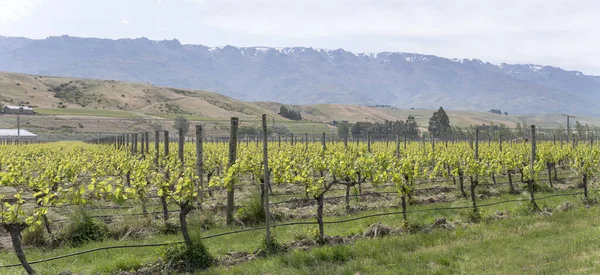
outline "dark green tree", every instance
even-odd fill
[[[345,138],[349,136],[350,130],[350,126],[348,122],[347,121],[337,122],[337,133],[340,138]]]
[[[297,111],[283,105],[280,108],[280,110],[279,115],[280,115],[291,120],[295,120],[297,121],[302,120],[302,117],[299,111]]]
[[[430,134],[432,134],[436,137],[444,137],[450,134],[451,128],[448,116],[441,106],[432,116],[429,121],[429,125],[428,129]]]
[[[188,132],[190,127],[190,123],[189,123],[188,119],[182,116],[179,116],[175,118],[174,127],[176,130],[183,129],[183,134],[186,135],[187,135]]]

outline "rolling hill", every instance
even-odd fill
[[[293,105],[294,109],[302,111],[303,121],[291,121],[278,115],[279,107],[283,104],[274,102],[244,102],[212,92],[162,87],[146,83],[135,83],[119,81],[75,78],[52,77],[0,72],[0,102],[6,105],[32,105],[40,115],[20,117],[23,127],[42,134],[61,134],[62,136],[87,134],[99,134],[149,131],[159,128],[168,130],[172,128],[175,116],[184,116],[196,123],[200,122],[207,126],[207,135],[212,136],[227,136],[230,117],[240,117],[243,126],[258,126],[261,113],[267,114],[270,120],[274,118],[276,124],[284,125],[293,133],[317,136],[324,132],[330,133],[333,128],[325,124],[334,120],[361,121],[405,120],[409,115],[413,115],[424,130],[434,109],[401,109],[393,107],[375,107],[333,104]],[[564,118],[558,114],[542,114],[515,116],[494,114],[487,112],[447,110],[452,124],[462,126],[481,124],[503,124],[511,128],[518,122],[553,128],[564,124]],[[16,117],[4,114],[0,119],[0,128],[16,128]],[[600,126],[600,119],[593,117],[584,117],[578,116],[576,120],[581,122]]]
[[[286,48],[183,45],[177,40],[153,41],[145,38],[117,40],[60,36],[37,40],[11,37],[0,37],[0,70],[30,74],[128,81],[180,88],[213,91],[243,101],[274,101],[289,104],[317,104],[390,105],[404,109],[414,108],[433,109],[442,105],[448,109],[461,110],[487,111],[493,108],[515,114],[567,112],[584,115],[600,115],[596,102],[600,99],[600,77],[585,75],[581,72],[564,70],[556,67],[527,64],[492,64],[475,59],[452,59],[412,53],[386,52],[373,54],[353,53],[341,49],[331,50],[296,47]]]

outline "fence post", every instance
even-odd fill
[[[347,148],[348,146],[348,134],[345,134],[344,139],[344,147]]]
[[[196,125],[196,173],[198,177],[198,203],[201,208],[203,200],[203,188],[204,190],[203,181],[204,174],[203,163],[203,155],[202,138],[203,132],[202,125]]]
[[[146,132],[144,133],[146,145],[145,147],[146,151],[146,154],[149,154],[149,132]]]
[[[476,174],[474,178],[476,179],[471,179],[470,190],[470,194],[472,202],[472,205],[474,213],[478,213],[477,203],[476,202],[476,195],[475,190],[478,184],[478,174]],[[479,149],[479,129],[475,129],[474,153],[474,157],[476,162],[480,161],[479,160]]]
[[[237,155],[237,134],[239,123],[239,118],[235,117],[232,117],[231,120],[230,138],[229,147],[229,167],[235,164]],[[226,224],[228,225],[232,225],[234,220],[233,214],[234,210],[234,183],[232,182],[227,191]]]
[[[534,210],[539,210],[539,208],[535,202],[533,184],[534,184],[533,174],[534,176],[534,169],[536,157],[536,132],[535,125],[531,125],[531,153],[530,170],[531,174],[529,179],[528,184],[530,195],[530,199]]]
[[[178,155],[181,165],[182,169],[182,173],[183,173],[183,169],[185,169],[184,156],[184,151],[185,137],[183,128],[179,128],[181,129],[178,129]]]
[[[502,152],[502,137],[500,134],[498,137],[499,147],[499,151]]]
[[[163,194],[160,198],[163,209],[163,218],[166,222],[169,218],[168,205],[166,199],[166,195]],[[165,160],[168,158],[169,154],[169,141],[170,143],[169,137],[169,133],[168,131],[164,131],[164,156]],[[169,172],[165,170],[165,177],[167,181],[169,180],[170,176]]]
[[[159,131],[155,131],[155,158],[154,163],[156,167],[157,168],[158,168],[159,162],[159,156],[160,154],[159,149],[160,135]]]
[[[145,136],[142,132],[142,134],[140,134],[140,146],[141,150],[140,151],[142,155],[142,157],[145,157],[146,150],[145,149]]]
[[[168,157],[169,153],[169,141],[170,143],[169,136],[169,131],[164,131],[164,154],[165,158]]]
[[[369,132],[367,132],[367,147],[369,154],[371,151],[371,136]]]
[[[269,199],[268,189],[270,184],[270,178],[268,164],[268,142],[267,129],[266,114],[262,114],[263,146],[263,155],[264,177],[263,184],[264,206],[265,214],[266,236],[266,246],[269,250],[271,245],[270,226],[270,222]]]
[[[326,136],[325,132],[323,132],[322,137],[322,146],[324,152],[326,149]]]
[[[130,150],[130,139],[129,134],[124,134],[124,142],[125,142],[124,146],[125,148]]]
[[[308,151],[308,141],[309,143],[308,138],[308,133],[305,133],[305,151]]]
[[[399,160],[400,156],[400,139],[398,134],[396,134],[396,156]]]
[[[132,153],[133,155],[137,154],[138,137],[138,134],[136,133],[131,135],[133,135],[133,140]]]

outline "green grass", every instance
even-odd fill
[[[550,198],[539,202],[540,206],[546,205],[552,208],[567,200],[579,205],[573,212],[557,213],[551,217],[515,215],[524,203],[506,203],[482,209],[482,217],[488,216],[496,211],[508,210],[513,214],[508,220],[477,224],[452,231],[435,230],[430,233],[421,233],[377,240],[360,240],[346,247],[318,248],[309,252],[291,252],[266,259],[262,259],[231,268],[219,267],[213,268],[209,273],[222,273],[229,272],[253,274],[263,273],[265,267],[270,274],[311,273],[330,273],[335,274],[354,273],[397,273],[400,268],[407,273],[479,273],[515,273],[526,267],[527,273],[556,273],[552,271],[570,271],[580,268],[589,268],[599,244],[596,237],[600,220],[589,218],[599,216],[598,205],[586,210],[580,203],[580,196]],[[109,274],[117,271],[130,269],[154,261],[158,258],[157,248],[134,248],[95,252],[33,266],[42,274],[54,274],[66,270],[84,274]],[[205,240],[205,244],[211,253],[217,256],[232,252],[254,252],[261,244],[263,230],[236,234]],[[180,235],[157,235],[145,240],[108,240],[101,242],[85,244],[76,248],[66,247],[50,250],[27,248],[26,253],[30,261],[88,249],[114,245],[171,242],[182,240]],[[337,235],[343,236],[361,233],[370,225],[379,222],[390,227],[401,227],[401,215],[379,216],[341,224],[325,224],[325,233],[332,236]],[[409,214],[409,222],[428,226],[438,217],[446,217],[449,221],[466,220],[469,209],[455,211],[441,210]],[[316,229],[316,225],[276,227],[273,232],[280,243],[291,243],[297,235],[308,235]],[[437,207],[470,205],[469,200],[461,199],[455,202],[426,205],[409,206],[409,210],[425,209]],[[375,213],[399,211],[398,207],[374,211],[367,211],[352,215],[326,217],[326,221],[340,220]],[[1,250],[0,255],[0,264],[17,262],[12,250]],[[518,198],[527,198],[523,195],[505,195],[480,201],[480,204]],[[203,232],[204,236],[232,230],[223,226]],[[574,263],[565,266],[557,265],[554,261],[569,262],[576,253],[580,255]],[[20,268],[2,270],[2,274],[20,274]],[[339,207],[326,203],[325,208]],[[193,214],[190,228],[194,229]],[[492,263],[501,264],[497,269]],[[390,204],[398,203],[390,200]],[[220,225],[223,217],[219,217]]]
[[[42,115],[61,115],[84,116],[94,116],[107,117],[130,118],[140,118],[141,116],[127,111],[98,109],[98,110],[94,109],[64,108],[36,108],[35,112]]]
[[[579,205],[575,210],[560,213],[556,212],[550,217],[541,215],[513,216],[508,219],[486,223],[484,222],[466,227],[460,227],[451,231],[438,229],[431,232],[397,236],[371,240],[364,239],[348,245],[316,248],[310,251],[296,251],[250,262],[229,268],[225,267],[215,268],[205,273],[214,274],[228,273],[241,274],[260,274],[266,272],[273,274],[452,274],[456,273],[477,274],[567,274],[575,273],[596,274],[600,271],[598,262],[600,245],[598,238],[600,220],[590,218],[600,214],[598,206],[587,209]]]

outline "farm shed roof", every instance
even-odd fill
[[[19,106],[7,105],[4,107],[12,110],[20,110],[20,109],[33,111],[33,108],[25,106]]]
[[[15,137],[19,136],[19,134],[17,129],[0,129],[0,137]],[[30,132],[26,130],[21,129],[20,132],[20,136],[23,137],[37,137],[37,135]]]

